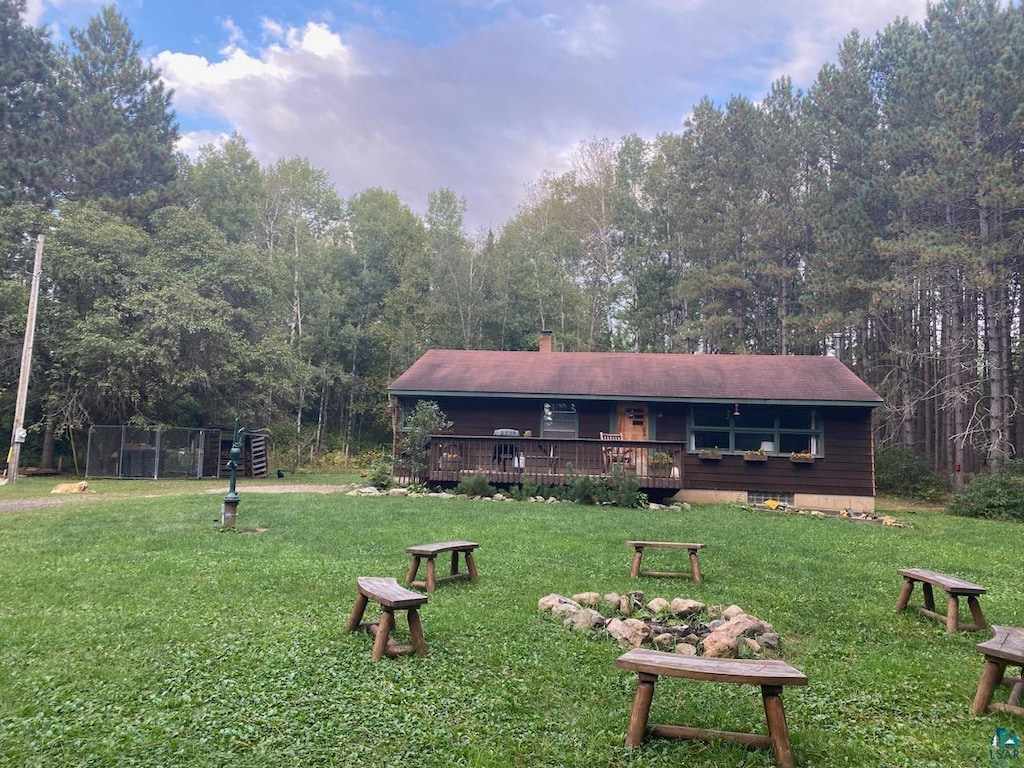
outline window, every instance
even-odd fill
[[[725,453],[762,450],[770,454],[788,454],[794,452],[807,452],[820,456],[822,444],[822,425],[816,409],[793,406],[769,406],[723,404],[692,407],[689,448],[692,452],[715,447]]]
[[[551,438],[575,439],[578,435],[578,419],[575,404],[570,402],[544,402],[543,410],[541,436]]]

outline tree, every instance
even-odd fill
[[[21,17],[25,10],[25,0],[0,0],[0,205],[24,202],[49,205],[58,177],[64,144],[62,125],[65,118],[66,94],[58,78],[59,60],[46,32],[24,26]]]
[[[166,202],[170,184],[177,174],[174,146],[179,136],[171,105],[171,92],[165,89],[157,71],[144,63],[139,55],[140,44],[134,39],[125,19],[113,6],[105,6],[85,30],[73,28],[70,33],[73,47],[65,50],[68,78],[72,93],[68,122],[70,152],[61,191],[67,200],[94,200],[109,210],[139,219]]]

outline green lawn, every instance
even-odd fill
[[[636,679],[614,664],[622,649],[599,635],[573,635],[535,606],[544,594],[643,589],[648,597],[691,597],[710,604],[737,604],[773,625],[783,638],[782,657],[808,674],[808,687],[786,689],[783,700],[799,766],[984,766],[995,727],[1021,728],[1009,715],[972,716],[969,711],[983,663],[974,648],[988,633],[946,635],[942,624],[893,609],[901,584],[896,568],[919,565],[985,584],[981,605],[992,623],[1022,626],[1020,525],[948,517],[938,512],[896,512],[907,528],[708,506],[684,512],[453,500],[250,493],[243,481],[238,532],[218,532],[219,485],[180,483],[175,496],[155,496],[147,483],[96,483],[97,493],[59,506],[0,512],[0,766],[687,766],[773,766],[772,752],[725,744],[651,739],[636,751],[622,747]],[[430,655],[370,662],[371,637],[343,632],[359,575],[405,576],[407,545],[450,539],[475,539],[479,581],[443,584],[420,612]],[[656,694],[650,720],[730,730],[764,731],[764,718],[756,688],[665,679]],[[631,556],[626,539],[701,541],[703,581],[628,578]],[[42,494],[44,484],[0,488],[0,502]],[[666,549],[647,552],[644,567],[674,566]]]

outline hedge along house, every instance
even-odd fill
[[[436,401],[452,425],[450,433],[431,436],[423,448],[427,482],[455,482],[472,473],[484,472],[492,483],[514,483],[531,480],[543,485],[566,484],[573,474],[612,476],[618,471],[636,474],[642,487],[653,493],[694,502],[758,502],[774,499],[801,507],[873,512],[875,492],[871,413],[883,400],[836,357],[554,352],[551,334],[544,332],[539,351],[429,350],[390,385],[397,447],[405,418],[421,399]],[[404,475],[400,455],[395,474]]]

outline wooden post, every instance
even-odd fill
[[[972,705],[971,712],[975,715],[985,714],[992,700],[995,690],[1002,680],[1006,664],[998,659],[986,658],[981,678]],[[1024,675],[1024,668],[1021,673]]]
[[[659,676],[646,673],[638,673],[638,682],[630,717],[625,743],[626,747],[638,747],[643,743],[648,721],[650,707],[653,699],[655,684]]]
[[[10,450],[8,456],[7,481],[15,484],[18,480],[21,446],[25,438],[24,419],[31,368],[39,289],[41,274],[44,237],[41,233],[37,239],[26,325],[23,346]]]
[[[790,737],[781,696],[782,686],[762,685],[762,696],[770,738],[775,751],[777,765],[781,768],[795,768],[795,759],[791,748]]]

